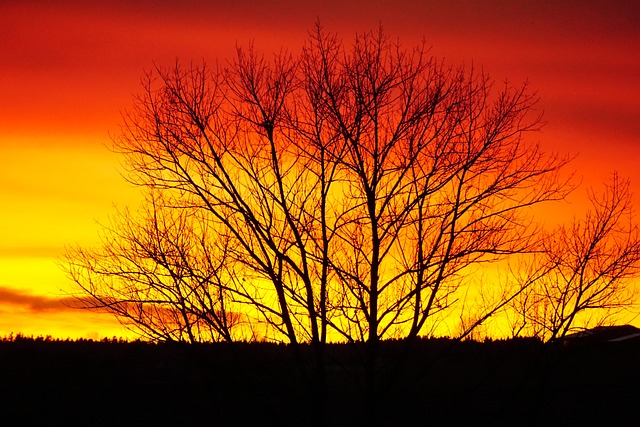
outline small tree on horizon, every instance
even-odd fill
[[[569,333],[582,328],[606,324],[620,312],[636,304],[637,293],[632,280],[638,276],[640,265],[640,236],[631,201],[630,182],[619,178],[615,172],[601,194],[589,191],[590,208],[583,218],[574,218],[572,222],[542,236],[540,248],[523,273],[530,285],[512,301],[511,307],[517,315],[513,320],[516,335],[524,334],[538,337],[546,341],[561,339]]]

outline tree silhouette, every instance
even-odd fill
[[[225,260],[226,243],[213,237],[197,211],[181,209],[167,209],[163,197],[152,193],[136,217],[128,209],[119,214],[105,231],[100,252],[77,248],[67,253],[67,269],[82,289],[81,306],[91,308],[101,308],[113,314],[126,325],[132,327],[144,337],[156,341],[183,341],[190,342],[215,341],[231,341],[247,337],[232,335],[232,328],[240,323],[241,315],[228,311],[226,303],[230,299],[227,288],[222,264]]]
[[[565,197],[567,186],[557,173],[569,159],[543,153],[523,136],[540,128],[542,119],[535,109],[537,97],[525,86],[497,85],[483,72],[470,67],[450,67],[431,55],[424,44],[406,50],[380,30],[357,35],[349,46],[317,25],[299,54],[280,53],[267,60],[251,47],[239,50],[227,68],[187,67],[158,68],[144,77],[144,90],[124,119],[123,133],[114,143],[127,161],[131,181],[163,197],[144,213],[154,220],[140,224],[128,214],[112,230],[103,249],[68,253],[68,269],[90,308],[106,308],[154,339],[201,340],[231,340],[260,332],[261,338],[292,344],[311,343],[320,372],[323,365],[323,345],[329,341],[366,342],[366,369],[373,394],[379,340],[390,337],[413,339],[428,331],[439,314],[450,308],[469,268],[529,250],[534,242],[529,207]]]
[[[536,255],[527,269],[531,285],[514,300],[520,331],[547,340],[555,340],[563,337],[577,326],[588,326],[593,323],[601,324],[635,302],[635,292],[629,280],[637,275],[640,261],[640,237],[637,226],[633,221],[633,212],[628,180],[622,180],[615,174],[601,195],[592,191],[589,195],[591,206],[584,218],[577,218],[568,226],[562,226],[543,237],[540,253]]]

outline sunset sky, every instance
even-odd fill
[[[109,317],[70,309],[64,303],[73,287],[58,264],[65,246],[95,246],[101,223],[105,223],[116,208],[139,203],[138,190],[129,186],[121,176],[120,158],[109,150],[112,137],[120,133],[120,112],[130,107],[145,70],[177,60],[225,64],[236,48],[254,41],[257,49],[268,54],[284,48],[298,52],[316,18],[348,43],[356,33],[382,26],[408,48],[425,38],[435,56],[444,57],[450,64],[472,64],[490,73],[496,81],[525,82],[538,91],[547,126],[532,138],[546,150],[578,155],[571,167],[583,180],[582,186],[568,202],[555,207],[568,217],[580,211],[587,187],[601,185],[614,170],[631,179],[635,205],[640,206],[640,68],[640,1],[481,1],[295,1],[193,0],[189,1],[80,1],[74,2],[2,1],[0,7],[0,337],[11,332],[62,337],[103,337],[123,334],[121,327]]]

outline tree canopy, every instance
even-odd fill
[[[428,334],[449,308],[461,303],[459,291],[471,285],[467,275],[474,266],[508,259],[513,255],[539,251],[543,234],[530,216],[533,205],[563,199],[572,187],[559,174],[569,157],[544,152],[527,136],[543,125],[536,95],[527,85],[497,84],[484,72],[472,67],[454,67],[431,55],[425,43],[408,49],[388,37],[382,29],[357,35],[349,44],[315,25],[299,54],[260,55],[253,47],[238,48],[236,57],[225,66],[200,65],[159,67],[144,76],[143,89],[124,118],[123,131],[114,144],[124,157],[130,181],[147,189],[147,201],[139,211],[123,210],[103,233],[103,248],[69,250],[66,264],[86,307],[108,310],[146,337],[155,340],[204,341],[264,339],[282,342],[323,344],[330,340],[373,343],[385,338],[412,338]],[[503,307],[530,285],[530,280],[483,309],[470,329]],[[568,243],[573,231],[565,229]]]

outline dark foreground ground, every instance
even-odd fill
[[[23,338],[0,341],[0,425],[213,425],[294,425],[298,426],[313,425],[318,419],[314,386],[304,379],[295,365],[289,347],[268,344],[209,345],[196,347],[183,345],[109,342],[65,342]],[[366,405],[369,394],[363,384],[359,350],[342,344],[328,349],[328,389],[324,424],[334,426],[354,426],[372,424],[395,426],[410,425],[510,425],[576,425],[628,426],[640,425],[640,342],[592,343],[567,347],[546,345],[534,340],[457,343],[443,339],[421,341],[414,346],[402,366],[383,362],[397,359],[403,350],[401,342],[382,343],[375,405]]]

